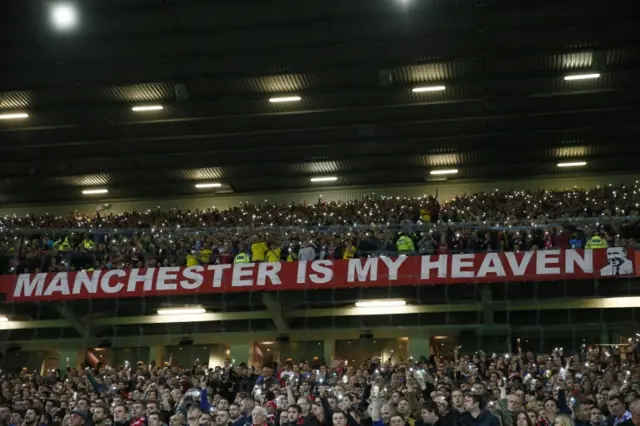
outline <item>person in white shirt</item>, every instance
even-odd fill
[[[316,253],[314,248],[309,245],[311,244],[307,241],[305,241],[302,247],[299,251],[298,256],[298,260],[301,261],[311,261],[315,260],[316,256]]]

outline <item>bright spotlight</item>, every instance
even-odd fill
[[[324,177],[316,177],[310,178],[310,181],[314,183],[321,182],[333,182],[338,180],[338,177],[336,176],[328,176]]]
[[[30,116],[26,113],[8,113],[4,114],[0,114],[0,120],[7,120],[22,119],[27,118]]]
[[[369,300],[359,301],[355,303],[356,307],[361,308],[372,308],[393,307],[400,307],[406,305],[406,301],[401,299],[393,300],[377,300]]]
[[[131,110],[135,112],[139,112],[156,111],[163,110],[163,106],[161,105],[141,105],[137,106],[133,106]]]
[[[566,168],[567,167],[580,167],[585,166],[588,164],[587,163],[583,161],[579,161],[577,162],[570,162],[558,163],[557,166]]]
[[[108,189],[101,188],[99,189],[91,189],[83,190],[82,193],[84,195],[89,195],[106,194],[108,193]]]
[[[598,73],[590,73],[588,74],[584,74],[568,75],[564,77],[564,80],[567,81],[583,80],[596,79],[600,78],[601,75]]]
[[[202,314],[206,313],[206,309],[199,307],[186,307],[182,308],[178,308],[160,309],[157,311],[158,315],[193,315]]]
[[[69,4],[58,4],[52,6],[50,13],[51,22],[56,29],[61,30],[68,30],[73,28],[77,26],[78,21],[78,17],[76,8]]]
[[[299,96],[286,96],[282,97],[274,97],[269,99],[269,102],[274,103],[279,103],[296,102],[301,101],[301,97]]]

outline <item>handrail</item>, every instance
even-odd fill
[[[140,233],[170,233],[180,235],[197,235],[201,233],[236,232],[303,232],[330,233],[356,231],[375,231],[394,230],[407,232],[426,231],[450,228],[462,229],[508,231],[525,231],[539,229],[576,226],[596,226],[618,224],[628,222],[640,222],[640,216],[597,216],[599,217],[555,219],[551,222],[545,223],[537,223],[531,220],[523,221],[506,221],[499,223],[495,221],[489,223],[485,221],[463,222],[447,222],[441,221],[429,223],[407,221],[403,223],[384,223],[374,224],[354,223],[349,225],[331,226],[324,225],[308,226],[259,226],[186,228],[179,225],[172,227],[120,228],[89,227],[73,228],[16,228],[0,227],[0,232],[12,235],[89,233],[96,235],[126,234],[131,235]]]

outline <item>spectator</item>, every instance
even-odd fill
[[[619,424],[625,426],[636,426],[640,425],[640,399],[636,398],[629,403],[629,410],[631,414],[631,419],[625,421]]]
[[[574,426],[590,426],[591,411],[591,407],[586,400],[577,403],[574,407]]]
[[[330,365],[321,365],[319,361],[278,367],[279,378],[274,377],[271,367],[264,367],[259,378],[245,365],[232,366],[227,361],[222,367],[208,368],[201,363],[185,368],[174,366],[165,368],[141,363],[118,368],[102,366],[84,371],[67,370],[68,386],[59,386],[65,378],[54,374],[43,379],[24,370],[0,378],[3,391],[0,395],[0,424],[33,425],[33,421],[48,425],[87,423],[80,407],[90,407],[96,425],[132,424],[144,417],[150,426],[157,426],[165,419],[173,426],[212,424],[212,412],[216,426],[270,423],[269,419],[309,426],[343,424],[366,426],[376,424],[410,425],[414,414],[419,414],[418,426],[440,425],[494,424],[499,417],[506,424],[546,426],[574,423],[578,425],[604,424],[601,411],[596,400],[600,400],[612,423],[617,419],[620,424],[633,420],[639,405],[636,396],[640,387],[633,344],[628,346],[624,357],[619,356],[620,348],[590,348],[566,358],[560,349],[549,355],[525,353],[505,357],[497,355],[489,356],[481,351],[467,355],[454,352],[453,360],[432,356],[415,362],[398,359],[386,361],[381,373],[379,360],[372,357],[358,365],[347,365],[339,359]],[[33,406],[23,405],[22,400],[13,396],[14,389],[32,389],[44,397],[33,400]],[[240,402],[247,417],[243,417],[236,402],[229,404],[227,398]],[[250,383],[249,396],[238,383]],[[629,411],[625,410],[624,400],[630,400]],[[623,366],[630,374],[617,374]],[[564,386],[574,390],[565,396]],[[131,406],[131,419],[126,415]],[[586,376],[585,362],[590,372]],[[96,389],[89,394],[85,389]]]
[[[269,249],[267,243],[263,239],[262,235],[258,234],[254,234],[252,238],[251,251],[251,261],[255,263],[256,262],[261,262],[265,261],[265,254]]]
[[[316,252],[314,248],[309,245],[311,244],[307,241],[302,242],[302,246],[299,251],[297,256],[299,261],[312,261],[316,259]]]
[[[116,404],[113,410],[113,422],[114,426],[129,426],[128,416],[128,412],[126,406],[122,404],[114,403]]]
[[[252,424],[255,426],[266,426],[271,424],[267,422],[268,413],[267,410],[263,407],[256,406],[251,413]]]
[[[538,423],[532,420],[528,413],[521,411],[514,416],[515,422],[514,421],[514,426],[534,426]]]
[[[416,426],[433,426],[437,425],[440,426],[442,423],[439,422],[440,419],[438,415],[437,410],[435,406],[432,401],[426,401],[423,405],[421,409],[421,418],[416,422]]]
[[[109,413],[108,408],[103,405],[96,405],[93,409],[93,423],[97,426],[105,426]],[[151,423],[151,421],[148,422]]]
[[[91,417],[87,411],[76,409],[71,412],[69,423],[69,426],[88,426],[92,425]],[[34,410],[29,410],[32,411]]]
[[[631,419],[631,412],[626,409],[626,405],[623,399],[618,395],[614,395],[609,398],[608,402],[608,406],[611,416],[607,420],[607,426],[618,426],[619,424]]]
[[[464,426],[499,426],[500,423],[497,417],[496,417],[486,409],[487,405],[486,397],[484,395],[475,393],[470,393],[465,396],[465,412],[461,417],[460,424]]]
[[[345,259],[383,254],[414,253],[417,247],[420,254],[483,251],[582,248],[588,243],[590,248],[610,246],[634,247],[640,228],[637,220],[640,201],[640,184],[603,186],[587,190],[494,192],[460,196],[442,203],[432,197],[404,198],[379,197],[339,203],[295,204],[286,206],[245,204],[239,207],[222,211],[213,209],[182,212],[178,210],[110,214],[27,217],[8,216],[0,219],[0,273],[49,271],[219,264],[254,261],[297,261],[301,250],[305,259]],[[250,224],[245,217],[253,217]]]

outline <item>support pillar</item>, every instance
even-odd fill
[[[333,340],[324,340],[323,343],[323,353],[325,365],[326,364],[330,366],[335,356],[335,341]]]
[[[231,362],[238,365],[245,362],[248,366],[251,355],[251,344],[234,344],[229,346],[229,358],[231,358]]]
[[[611,335],[611,341],[612,345],[616,346],[620,345],[622,341],[622,337],[620,332],[612,332]]]
[[[58,367],[63,374],[67,370],[67,365],[72,368],[80,368],[81,364],[85,362],[87,349],[83,347],[79,348],[75,347],[76,348],[60,348],[58,356]]]
[[[492,295],[491,288],[487,286],[481,288],[481,298],[483,321],[483,325],[494,325],[494,311]]]
[[[426,357],[428,360],[431,354],[430,340],[430,336],[421,336],[417,337],[411,337],[408,342],[409,348],[408,354],[413,360],[415,362],[419,361],[420,357]]]
[[[154,346],[149,346],[149,358],[148,362],[150,363],[155,361],[156,366],[162,367],[164,364],[164,359],[165,347],[161,345]]]

